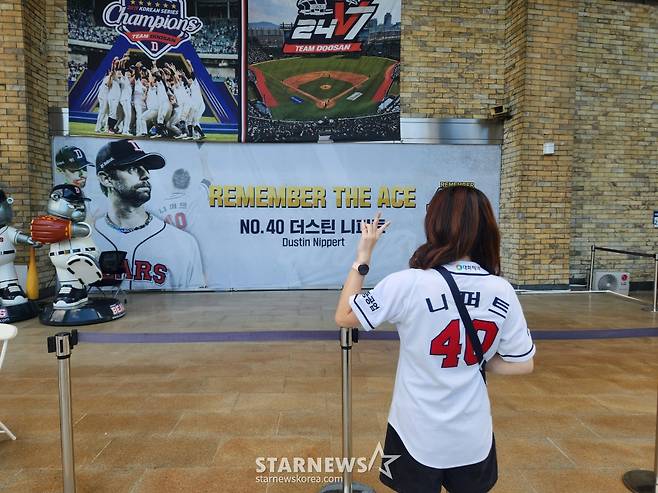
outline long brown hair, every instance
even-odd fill
[[[475,188],[466,186],[453,186],[439,189],[428,204],[425,220],[425,232],[427,241],[415,251],[409,262],[411,268],[427,269],[458,260],[466,256],[494,275],[500,275],[500,234],[490,202],[484,194]]]

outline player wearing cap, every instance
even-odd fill
[[[56,169],[63,175],[65,182],[79,187],[84,188],[87,181],[87,166],[92,164],[87,159],[85,154],[79,147],[71,146],[64,146],[56,152],[55,161]]]
[[[58,172],[62,175],[64,183],[72,184],[81,188],[85,189],[87,184],[88,166],[95,166],[87,158],[85,153],[81,148],[74,146],[64,146],[58,150],[55,156],[55,165]],[[91,184],[91,192],[88,186],[84,196],[91,199],[86,208],[88,223],[93,224],[97,218],[105,214],[105,210],[102,206],[101,201],[96,198],[100,193],[95,184]]]
[[[458,186],[438,190],[430,202],[425,219],[426,243],[420,246],[410,259],[410,268],[387,276],[369,292],[360,293],[374,247],[389,223],[379,226],[379,213],[371,224],[363,224],[356,260],[342,290],[335,316],[337,324],[344,327],[360,326],[371,331],[384,322],[396,324],[400,339],[400,351],[384,453],[389,458],[382,468],[381,481],[398,492],[440,492],[443,485],[450,492],[482,493],[491,490],[497,479],[497,462],[490,407],[486,385],[474,350],[448,282],[452,279],[481,342],[488,372],[504,374],[520,374],[532,371],[535,348],[517,297],[511,285],[500,276],[499,233],[491,207],[484,194],[474,188]],[[440,273],[442,265],[448,272]]]
[[[166,223],[146,210],[145,205],[151,197],[150,171],[165,167],[165,159],[157,153],[146,153],[134,140],[121,140],[108,143],[99,150],[96,160],[96,170],[101,189],[109,200],[108,214],[96,221],[96,239],[101,251],[120,250],[127,252],[127,269],[124,279],[129,289],[196,289],[205,285],[198,244],[192,236]]]

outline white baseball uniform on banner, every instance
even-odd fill
[[[121,76],[119,79],[121,89],[120,98],[120,102],[123,112],[122,134],[130,134],[130,128],[132,121],[132,86],[129,77]]]
[[[108,88],[109,74],[103,78],[99,87],[98,98],[98,109],[97,120],[95,128],[95,132],[99,132],[107,130],[107,118],[109,109],[108,100]]]
[[[385,322],[396,324],[400,339],[400,351],[389,422],[397,432],[413,458],[426,466],[443,469],[478,463],[486,458],[492,445],[492,419],[486,386],[479,372],[479,366],[448,286],[442,276],[434,270],[407,269],[387,276],[370,291],[356,295],[349,301],[352,309],[365,330],[371,330]],[[498,352],[506,362],[523,362],[533,357],[535,348],[518,299],[511,285],[501,277],[490,275],[476,263],[462,261],[445,265],[453,275],[482,343],[485,359],[489,360]]]
[[[127,231],[121,231],[109,223],[107,217],[100,218],[96,223],[95,238],[100,251],[127,251],[126,259],[130,272],[124,275],[124,287],[128,289],[142,290],[149,289],[197,289],[205,286],[205,282],[199,248],[195,239],[189,234],[165,223],[157,217],[149,215],[150,219],[144,226]]]
[[[199,83],[196,79],[191,81],[190,87],[191,93],[191,120],[188,124],[196,125],[200,125],[201,118],[205,110],[205,105]]]
[[[161,80],[156,83],[158,103],[158,107],[157,124],[164,124],[166,119],[168,119],[171,115],[172,108],[167,92],[165,85]]]
[[[158,98],[157,91],[156,87],[152,85],[148,85],[146,89],[147,90],[146,101],[146,110],[142,115],[143,124],[148,133],[148,123],[157,119],[159,108],[159,103]]]
[[[108,98],[107,96],[108,106],[109,118],[116,120],[118,115],[118,109],[120,101],[121,93],[121,88],[117,77],[111,76],[108,83]]]
[[[186,116],[189,112],[189,96],[182,82],[179,82],[173,86],[173,91],[177,101],[178,105],[172,117],[173,123],[178,124],[181,120],[185,120]]]
[[[133,100],[136,118],[136,135],[147,135],[147,129],[146,124],[143,118],[143,114],[146,108],[145,97],[145,88],[141,79],[136,79],[133,92]]]

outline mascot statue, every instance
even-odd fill
[[[36,316],[38,310],[35,303],[28,300],[24,291],[18,282],[18,276],[14,264],[16,253],[15,245],[41,246],[30,237],[10,225],[13,217],[12,205],[13,199],[7,196],[4,191],[0,189],[0,323],[11,323]]]
[[[102,274],[97,264],[98,251],[91,237],[92,229],[90,225],[84,222],[86,215],[86,199],[82,191],[77,185],[63,184],[52,188],[47,206],[48,215],[37,217],[31,221],[31,235],[34,241],[50,245],[50,260],[55,268],[60,287],[53,304],[53,309],[70,310],[81,306],[88,302],[87,285],[102,279]]]

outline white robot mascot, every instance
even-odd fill
[[[13,215],[12,207],[13,199],[7,196],[3,190],[0,190],[0,307],[11,307],[28,303],[27,297],[18,282],[18,276],[14,264],[16,254],[15,245],[21,244],[35,246],[41,246],[29,236],[23,233],[10,225],[12,221]]]
[[[87,285],[103,278],[97,263],[99,253],[91,236],[92,232],[91,226],[84,222],[86,215],[86,199],[80,187],[70,184],[62,184],[52,188],[47,206],[48,215],[35,218],[31,223],[31,233],[33,240],[50,245],[50,259],[56,271],[60,289],[53,303],[53,308],[68,310],[84,305],[88,301],[87,292]]]

